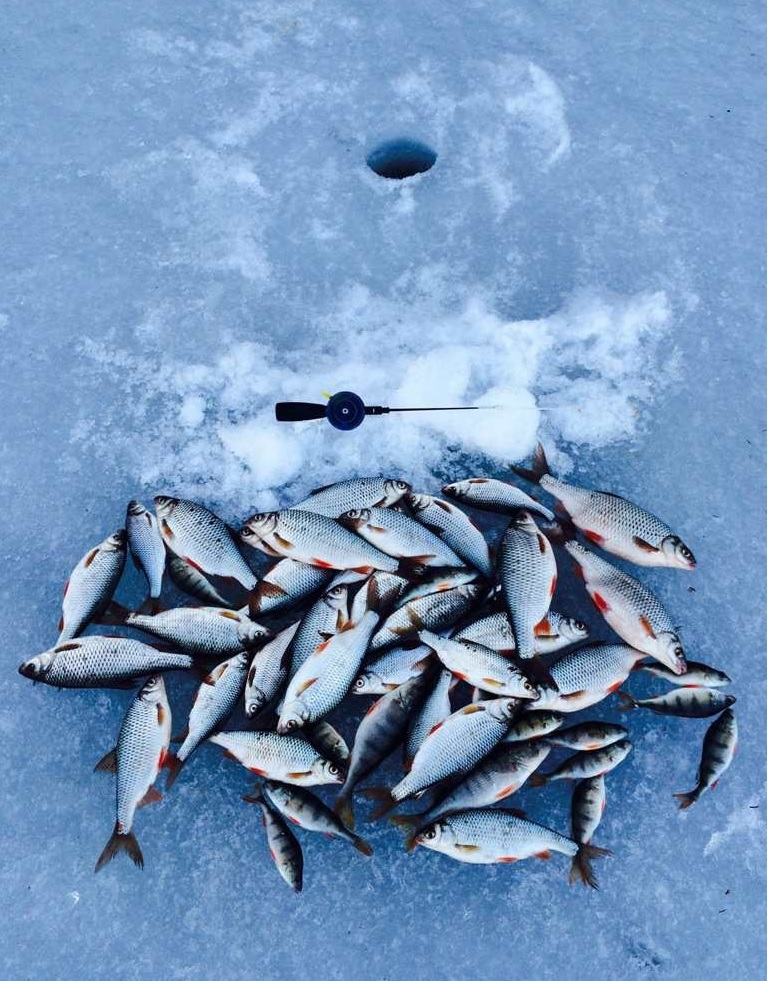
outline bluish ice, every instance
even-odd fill
[[[0,452],[4,672],[0,680],[3,860],[0,872],[3,977],[10,981],[158,977],[191,981],[292,978],[450,981],[460,978],[757,978],[765,974],[764,265],[763,9],[757,3],[677,2],[372,3],[367,0],[107,4],[31,0],[3,7],[0,304],[3,391]],[[121,525],[127,499],[171,491],[201,499],[233,523],[351,473],[389,472],[434,492],[446,478],[497,472],[528,454],[539,436],[559,471],[643,502],[677,528],[700,562],[693,575],[653,569],[642,575],[678,618],[689,654],[731,674],[742,741],[735,763],[716,791],[682,814],[670,795],[693,787],[705,722],[631,714],[635,753],[608,781],[608,807],[596,840],[616,854],[599,864],[600,892],[568,887],[566,860],[471,868],[422,850],[408,857],[394,827],[360,824],[376,849],[370,862],[340,843],[305,836],[305,890],[296,897],[280,882],[267,855],[257,809],[241,802],[248,776],[209,745],[193,758],[169,797],[136,819],[147,867],[142,874],[121,858],[96,877],[92,867],[113,826],[113,785],[92,766],[113,743],[130,694],[56,691],[18,677],[17,663],[54,642],[62,584],[84,551]],[[272,421],[272,403],[346,388],[384,405],[481,403],[484,413],[373,419],[350,435],[317,423],[283,428]],[[432,169],[401,182],[376,176],[365,162],[382,144],[399,137],[417,141],[438,155]],[[519,806],[560,831],[568,828],[568,787],[521,792]],[[195,682],[172,678],[174,729],[181,729]],[[142,582],[130,569],[119,596],[140,603]],[[338,724],[351,737],[355,718],[344,709]],[[632,690],[656,691],[650,680],[632,679]],[[613,700],[600,716],[618,719]]]

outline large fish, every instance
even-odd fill
[[[154,500],[160,533],[169,549],[207,576],[212,575],[236,581],[247,590],[252,590],[256,583],[256,576],[247,564],[238,549],[233,534],[226,524],[211,511],[192,501],[165,496],[156,496]]]
[[[703,718],[718,714],[735,703],[736,697],[718,690],[686,687],[674,689],[662,695],[643,699],[636,699],[624,692],[619,693],[622,700],[622,709],[647,708],[657,714],[690,718]]]
[[[585,639],[589,633],[589,628],[581,621],[550,610],[544,619],[534,627],[534,650],[537,655],[554,653],[565,647]],[[500,652],[511,653],[516,650],[515,637],[508,614],[502,610],[487,615],[461,627],[454,636],[456,640],[479,643]]]
[[[581,847],[590,859],[606,854],[606,850],[589,845],[580,846],[569,838],[550,829],[521,817],[517,813],[498,809],[482,810],[470,809],[445,816],[420,831],[416,836],[415,844],[440,852],[458,861],[475,864],[505,863],[509,864],[532,857],[548,859],[552,852],[559,852],[573,858]]]
[[[339,519],[340,523],[357,533],[361,537],[386,554],[417,566],[447,568],[461,568],[465,564],[448,545],[426,527],[400,511],[381,508],[372,508],[346,511]]]
[[[369,609],[357,624],[347,623],[341,631],[319,645],[314,654],[309,657],[289,682],[277,727],[278,733],[288,733],[322,718],[339,705],[348,692],[356,677],[370,639],[379,621],[378,613]]]
[[[266,802],[260,787],[256,787],[246,799],[248,803],[257,804],[260,808],[270,855],[281,877],[294,891],[301,892],[303,883],[303,854],[299,842],[281,815]]]
[[[715,788],[723,774],[732,763],[737,748],[738,736],[738,728],[734,713],[727,708],[710,726],[705,734],[700,764],[697,775],[697,785],[692,791],[674,794],[675,798],[679,800],[681,809],[686,809],[696,802],[706,790]]]
[[[574,789],[571,804],[571,838],[581,846],[589,845],[601,820],[606,803],[605,782],[603,774],[580,781]],[[599,887],[592,869],[590,856],[581,848],[573,858],[568,882],[572,884],[578,881],[595,889]],[[603,854],[610,854],[609,850],[604,850]]]
[[[288,667],[286,653],[299,627],[298,621],[280,632],[260,650],[254,654],[247,676],[244,694],[245,704],[245,713],[248,718],[254,718],[272,701],[278,696],[288,678]]]
[[[679,676],[687,670],[684,651],[673,620],[655,595],[637,580],[573,541],[567,541],[564,547],[577,562],[583,576],[586,588],[599,612],[622,640],[666,665]]]
[[[69,641],[23,662],[18,669],[22,675],[34,681],[61,688],[133,688],[136,679],[164,671],[189,669],[194,660],[188,655],[160,651],[136,640],[120,637],[93,635]]]
[[[254,650],[271,638],[271,632],[242,613],[229,609],[210,607],[180,607],[161,612],[153,616],[130,612],[118,615],[119,622],[127,626],[148,633],[196,656],[211,658],[231,657],[243,650]]]
[[[343,782],[343,777],[338,766],[320,755],[308,741],[296,735],[283,736],[271,731],[233,731],[214,734],[208,741],[220,746],[225,750],[225,755],[239,763],[254,774],[288,783],[307,786],[325,784],[339,784]]]
[[[515,486],[499,480],[487,478],[470,478],[443,487],[443,493],[475,508],[506,514],[510,514],[522,509],[537,513],[550,520],[554,518],[553,512]]]
[[[502,588],[519,655],[523,658],[530,658],[536,654],[535,634],[537,625],[547,616],[557,580],[557,570],[553,550],[548,540],[538,528],[529,512],[524,510],[516,513],[502,539],[499,555],[499,571]]]
[[[419,639],[433,649],[441,662],[457,678],[483,691],[535,701],[540,697],[534,684],[521,673],[512,660],[489,648],[470,642],[458,642],[449,638],[440,636],[429,631],[420,631]]]
[[[471,583],[424,596],[398,607],[384,622],[371,641],[370,649],[372,653],[383,650],[390,646],[399,645],[410,639],[418,641],[417,632],[424,629],[438,632],[451,626],[467,613],[480,594],[481,586]]]
[[[127,541],[135,564],[144,574],[148,583],[151,612],[158,612],[161,591],[166,559],[166,551],[158,526],[156,517],[139,502],[132,499],[127,506],[126,523]]]
[[[121,851],[125,851],[137,866],[143,867],[143,855],[132,829],[136,808],[161,798],[153,786],[160,770],[166,761],[171,731],[171,713],[162,676],[154,676],[149,678],[132,703],[122,723],[116,746],[96,765],[96,769],[116,773],[116,819],[113,833],[97,861],[95,870],[99,871]]]
[[[182,742],[176,753],[169,755],[166,789],[170,789],[184,764],[199,745],[222,726],[233,712],[241,696],[244,687],[250,655],[243,651],[216,666],[204,680],[197,692],[189,716],[188,724],[182,736]]]
[[[645,656],[635,649],[624,644],[592,644],[563,655],[550,667],[549,672],[556,688],[540,687],[541,698],[538,707],[547,708],[556,712],[572,713],[592,706],[618,690],[638,662]]]
[[[257,540],[274,555],[288,557],[308,564],[328,569],[370,572],[376,569],[387,572],[396,572],[399,562],[377,549],[332,518],[311,512],[292,509],[283,511],[257,514],[246,521],[240,535],[247,544],[254,544]]]
[[[57,645],[78,636],[92,620],[97,620],[109,605],[123,572],[126,556],[126,531],[121,529],[108,537],[100,544],[89,550],[73,570],[65,586]]]
[[[329,585],[336,572],[331,569],[325,569],[288,558],[282,558],[263,577],[249,596],[248,609],[251,616],[256,618],[267,613],[274,613],[301,602]]]
[[[668,525],[652,514],[635,504],[613,493],[589,490],[559,480],[551,475],[543,447],[539,443],[535,452],[532,470],[512,466],[515,472],[526,479],[536,482],[556,498],[572,523],[594,544],[614,555],[642,566],[662,566],[689,570],[695,568],[696,561],[690,550]]]
[[[432,496],[420,494],[409,494],[407,500],[412,509],[415,520],[435,533],[454,553],[489,579],[493,577],[493,567],[487,542],[481,531],[466,514],[452,503]]]
[[[317,489],[306,498],[293,506],[293,510],[304,510],[335,518],[349,510],[373,507],[386,508],[398,503],[412,489],[407,482],[393,478],[367,477],[346,480]]]

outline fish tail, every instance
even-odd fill
[[[168,792],[176,780],[185,761],[179,759],[176,754],[169,752],[167,756],[164,764],[167,769],[166,782],[166,792]]]
[[[361,836],[354,834],[352,839],[352,843],[355,848],[363,854],[368,857],[372,856],[373,852],[372,846],[364,839]]]
[[[592,859],[609,856],[613,853],[608,849],[586,844],[582,844],[573,859],[569,876],[569,884],[579,882],[594,889],[599,888],[592,866]]]
[[[618,689],[617,694],[621,702],[618,708],[621,711],[629,711],[634,709],[638,706],[636,700],[626,692]]]
[[[130,609],[117,602],[112,600],[98,619],[98,623],[116,625],[124,625],[133,613]]]
[[[365,788],[360,792],[366,797],[380,802],[378,806],[372,811],[369,818],[371,822],[379,820],[388,814],[399,802],[392,797],[390,789],[385,787],[372,787]]]
[[[674,798],[680,801],[679,805],[680,809],[686,809],[693,805],[698,799],[698,794],[695,789],[694,791],[678,793],[673,794]]]
[[[538,773],[533,773],[528,779],[528,785],[534,787],[540,787],[545,785],[548,781],[549,775]]]
[[[146,614],[154,616],[163,610],[159,597],[148,596],[143,602],[137,611],[140,614]]]
[[[116,823],[112,834],[96,863],[95,872],[99,871],[106,865],[121,851],[125,851],[137,867],[143,868],[144,864],[142,852],[133,831],[122,833],[118,830],[120,824]]]
[[[394,815],[389,818],[389,821],[401,830],[405,831],[405,839],[404,843],[407,852],[412,852],[416,846],[416,832],[422,821],[424,814],[419,814],[415,815]]]
[[[509,467],[515,474],[532,483],[538,484],[543,476],[549,474],[550,470],[544,449],[539,441],[534,451],[531,467],[530,469],[510,464]]]
[[[342,821],[348,828],[353,829],[355,825],[355,818],[351,798],[350,796],[344,794],[339,796],[334,804],[333,810]]]

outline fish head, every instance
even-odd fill
[[[262,625],[245,617],[244,616],[238,628],[238,636],[244,647],[251,650],[272,638],[272,632]],[[247,652],[242,652],[243,656],[247,658]]]
[[[693,570],[696,566],[696,560],[692,552],[678,536],[670,535],[664,538],[659,546],[662,553],[673,566],[688,570]]]
[[[589,634],[589,627],[583,622],[571,617],[564,617],[561,621],[558,629],[561,636],[575,642],[575,641],[586,638]]]
[[[443,486],[442,493],[449,497],[457,500],[461,500],[468,496],[470,492],[471,484],[471,480],[464,480]]]
[[[275,531],[279,522],[279,516],[277,512],[267,512],[254,515],[246,521],[241,531],[241,536],[243,540],[250,544],[254,538],[263,539]]]
[[[233,669],[237,671],[246,671],[250,663],[251,655],[249,651],[242,651],[230,658],[230,663]]]
[[[163,676],[159,674],[150,677],[146,682],[139,692],[137,698],[149,704],[159,704],[167,700]]]
[[[381,678],[371,671],[367,671],[357,677],[353,685],[353,692],[358,695],[373,694],[377,693],[381,690],[382,684]]]
[[[168,518],[179,503],[179,499],[166,496],[160,495],[154,497],[154,503],[156,512],[158,519]]]
[[[327,590],[323,595],[323,600],[328,607],[334,610],[341,610],[346,608],[349,586],[347,583],[340,583]]]
[[[405,481],[397,479],[385,479],[384,484],[385,496],[382,502],[380,502],[380,506],[387,507],[396,503],[402,499],[405,495],[409,495],[411,490],[411,485]]]
[[[407,502],[413,512],[418,513],[423,511],[430,507],[433,502],[433,498],[428,495],[409,493],[407,496]]]
[[[247,718],[251,719],[258,715],[267,703],[268,699],[264,691],[258,687],[251,687],[245,700],[245,714]]]
[[[427,825],[418,832],[414,838],[414,844],[419,845],[434,850],[440,851],[451,845],[453,838],[450,827],[445,821],[441,820]]]
[[[687,667],[684,651],[680,639],[676,633],[667,631],[657,635],[659,649],[656,655],[657,659],[667,666],[677,675],[681,675],[686,671]]]
[[[538,701],[541,697],[539,690],[530,680],[524,678],[514,665],[510,664],[509,669],[510,678],[522,682],[522,688],[524,693],[519,696],[529,701]]]
[[[483,705],[486,711],[492,718],[501,723],[507,723],[512,721],[518,712],[520,705],[520,700],[513,698],[500,698],[498,699],[491,699],[478,704]]]
[[[127,515],[133,517],[139,517],[144,514],[147,510],[141,503],[134,499],[133,499],[128,503],[127,510]]]
[[[34,681],[38,681],[44,679],[51,667],[55,658],[55,649],[52,651],[48,651],[24,661],[18,668],[20,674]]]
[[[533,534],[538,534],[539,530],[530,511],[521,509],[514,512],[510,523],[510,527],[518,531]]]
[[[315,775],[321,778],[323,783],[328,784],[344,784],[345,776],[342,769],[335,763],[320,756],[313,764],[312,769]]]
[[[119,552],[125,550],[127,541],[127,533],[125,529],[120,529],[104,540],[100,547],[102,551],[109,552]]]
[[[277,733],[284,735],[295,732],[306,724],[309,719],[310,712],[305,703],[298,699],[284,706],[277,725]]]
[[[370,509],[353,509],[346,512],[339,517],[339,522],[346,527],[355,530],[365,526],[370,522],[371,517],[371,513]]]

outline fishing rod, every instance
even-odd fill
[[[444,411],[471,411],[503,408],[499,406],[450,406],[428,407],[391,407],[376,405],[367,406],[360,396],[352,392],[345,391],[329,396],[327,404],[303,402],[278,402],[275,406],[275,419],[280,422],[298,422],[325,419],[335,428],[344,431],[350,431],[360,426],[366,417],[401,412]]]

